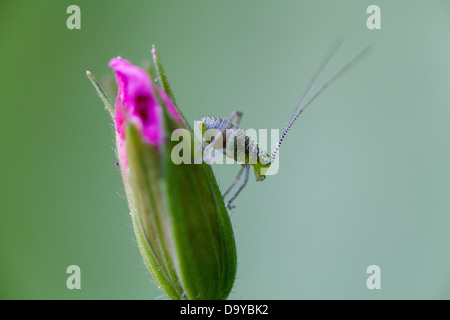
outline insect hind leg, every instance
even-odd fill
[[[244,166],[243,164],[235,180],[234,181],[226,191],[223,195],[223,198],[225,198],[228,194],[234,187],[236,184],[240,179],[245,168],[245,164]]]
[[[239,194],[244,188],[246,185],[248,181],[249,175],[250,166],[251,165],[247,164],[242,166],[245,168],[245,173],[243,182],[239,188],[236,192],[230,199],[227,203],[227,209],[230,210],[234,208],[236,206],[231,206],[231,203],[236,199]],[[234,184],[237,182],[236,180]],[[240,173],[241,175],[241,172]]]
[[[204,162],[208,164],[212,164],[215,158],[219,157],[219,156],[223,155],[226,150],[227,149],[215,149],[210,145],[209,145],[204,149],[207,150],[207,148],[211,148],[212,149],[210,153],[205,156],[202,157],[202,162]]]
[[[240,120],[242,119],[243,113],[239,111],[235,111],[230,115],[229,119],[232,124],[236,127],[239,127]]]
[[[232,124],[233,127],[238,128],[239,126],[240,120],[242,119],[243,113],[239,111],[235,111],[230,114],[230,115],[227,119],[230,124]]]

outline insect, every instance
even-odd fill
[[[266,174],[276,157],[278,151],[284,139],[294,123],[298,119],[300,115],[325,89],[342,75],[368,52],[371,47],[368,47],[363,50],[347,63],[337,72],[322,84],[322,85],[307,101],[306,99],[311,92],[318,79],[343,42],[339,40],[325,58],[305,89],[296,107],[277,144],[270,155],[259,147],[250,137],[246,136],[243,130],[239,128],[239,123],[242,117],[242,112],[234,111],[228,118],[212,117],[205,117],[196,122],[197,127],[201,130],[202,135],[208,130],[216,130],[217,134],[212,137],[205,149],[209,148],[219,153],[223,153],[227,156],[241,162],[241,168],[236,178],[223,195],[224,198],[228,195],[244,174],[244,178],[240,186],[227,202],[227,207],[229,210],[233,208],[232,203],[244,188],[248,182],[250,167],[253,167],[257,181],[262,181],[266,178]],[[231,130],[236,133],[229,138],[227,133]],[[227,137],[224,139],[217,139],[220,137]],[[254,161],[250,161],[253,155]]]

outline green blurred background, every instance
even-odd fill
[[[0,175],[0,299],[156,299],[162,297],[144,266],[135,241],[120,176],[115,164],[112,124],[84,71],[90,70],[99,78],[113,74],[107,65],[110,58],[119,55],[137,64],[150,58],[151,45],[156,44],[179,105],[190,122],[207,115],[226,117],[232,110],[243,110],[242,128],[283,128],[316,67],[338,37],[345,36],[345,43],[326,73],[330,75],[366,45],[374,44],[373,53],[327,90],[302,116],[281,148],[279,173],[258,184],[252,179],[237,201],[232,216],[238,250],[238,275],[231,299],[450,299],[450,6],[450,1],[233,1],[119,1],[3,0],[0,4]],[[75,263],[81,267],[81,290],[66,289],[66,267]],[[373,264],[381,267],[381,290],[366,289],[366,268]],[[73,3],[81,7],[81,30],[66,29],[67,7]],[[381,30],[366,29],[367,9],[372,3],[381,6]],[[232,181],[239,168],[230,166],[215,166],[222,189]]]

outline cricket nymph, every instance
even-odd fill
[[[208,130],[214,130],[215,132],[214,136],[212,137],[209,145],[216,150],[223,152],[227,156],[244,165],[252,165],[254,169],[257,182],[265,179],[267,170],[270,166],[272,161],[268,153],[261,149],[256,142],[246,135],[243,129],[239,128],[239,123],[243,113],[235,110],[228,118],[212,117],[203,117],[197,124],[200,129],[201,129],[202,135]]]
[[[312,95],[312,90],[318,79],[323,72],[325,68],[337,51],[343,41],[339,41],[325,58],[305,89],[280,138],[277,144],[270,155],[264,151],[260,149],[258,145],[239,128],[239,123],[242,117],[242,113],[238,111],[233,112],[228,118],[212,117],[205,117],[196,122],[196,126],[201,130],[202,135],[209,144],[205,147],[205,152],[208,148],[212,151],[202,159],[214,158],[214,151],[222,153],[240,163],[242,167],[236,179],[223,195],[224,198],[240,179],[245,169],[244,179],[241,185],[227,203],[227,208],[232,209],[231,204],[246,185],[248,178],[250,166],[253,166],[257,181],[264,180],[271,164],[275,161],[280,147],[285,137],[304,110],[332,83],[345,73],[356,61],[360,59],[369,51],[370,47],[368,47],[363,50],[346,64],[337,72],[329,78]],[[215,133],[211,134],[208,130],[214,130]]]

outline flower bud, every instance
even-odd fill
[[[207,164],[174,164],[171,159],[171,151],[175,144],[170,138],[173,131],[182,128],[192,131],[174,105],[172,93],[157,86],[148,73],[124,59],[114,57],[109,65],[115,71],[118,87],[118,92],[114,109],[112,113],[116,129],[117,152],[136,237],[145,263],[160,289],[171,299],[226,299],[231,289],[236,275],[236,247],[231,223],[216,181],[211,169]],[[167,83],[154,50],[154,67],[159,74],[158,83]],[[106,96],[91,74],[90,76],[108,110],[112,109],[107,100]]]

